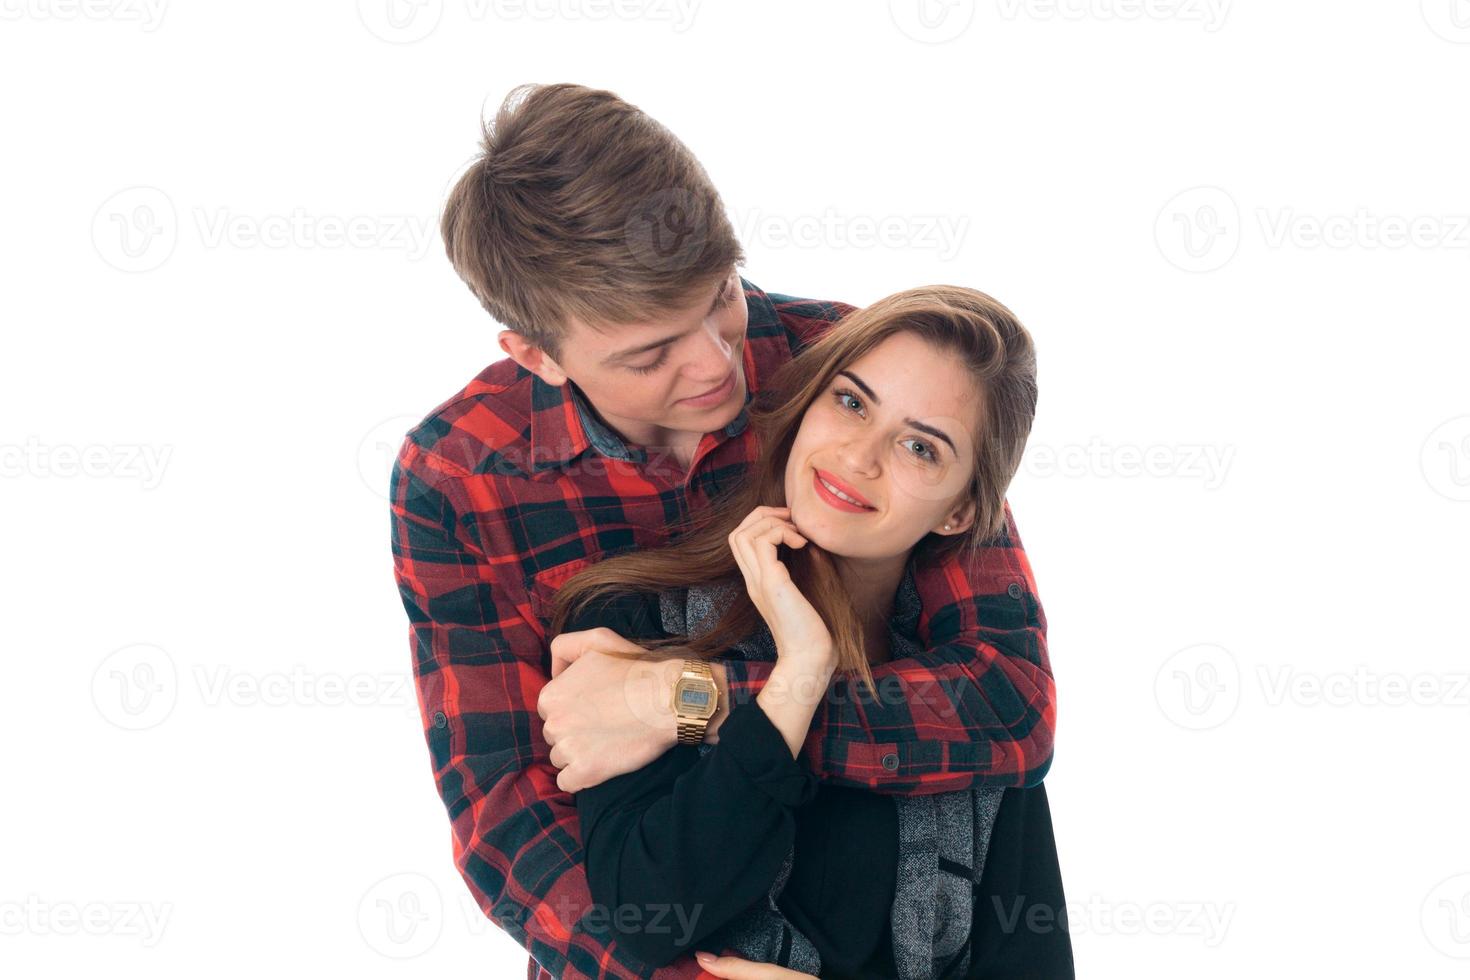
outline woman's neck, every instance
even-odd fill
[[[893,614],[895,599],[909,556],[905,554],[883,559],[858,559],[833,556],[841,580],[862,623],[865,648],[870,664],[888,660],[888,627]]]

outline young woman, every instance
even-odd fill
[[[1035,356],[1029,335],[1005,306],[972,289],[936,286],[902,292],[855,312],[782,369],[751,408],[763,451],[749,481],[664,548],[607,559],[572,578],[557,594],[552,632],[607,626],[646,647],[648,657],[726,655],[730,649],[775,662],[769,681],[754,699],[732,706],[714,741],[676,747],[649,765],[576,794],[591,897],[609,912],[620,943],[654,966],[696,949],[733,948],[742,954],[705,968],[732,978],[756,960],[763,975],[842,977],[1072,977],[1072,956],[1064,922],[1064,901],[1044,789],[984,787],[905,798],[820,783],[799,758],[815,710],[824,696],[879,697],[868,666],[922,651],[913,568],[1008,533],[1004,495],[1021,459],[1036,403]],[[1002,632],[1015,612],[998,602],[989,625]]]

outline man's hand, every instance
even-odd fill
[[[551,641],[552,679],[540,692],[536,709],[544,722],[543,736],[551,748],[550,760],[560,771],[557,778],[558,788],[571,794],[616,776],[638,770],[662,755],[677,742],[677,729],[672,704],[672,689],[681,669],[681,660],[641,661],[615,657],[599,651],[643,649],[607,628],[564,633]]]

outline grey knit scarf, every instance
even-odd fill
[[[891,910],[894,961],[900,980],[962,977],[968,972],[974,892],[981,878],[993,825],[1004,790],[1000,788],[979,788],[918,796],[895,796],[899,841],[895,894]],[[792,846],[764,902],[752,906],[715,934],[719,942],[753,961],[774,963],[819,976],[822,964],[816,948],[781,912],[776,904],[789,878],[795,856]],[[711,629],[734,594],[734,584],[666,591],[660,597],[662,626],[667,633],[696,637]],[[920,602],[910,569],[906,571],[897,594],[889,631],[892,659],[912,656],[920,651],[917,639]],[[763,628],[736,646],[749,660],[776,661],[777,655],[769,629]],[[700,746],[701,756],[716,747],[707,743]],[[785,960],[780,960],[782,947],[788,948]]]

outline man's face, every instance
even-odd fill
[[[537,374],[552,384],[558,377],[574,381],[601,417],[631,442],[641,445],[667,445],[684,438],[720,429],[735,419],[745,403],[746,387],[742,360],[748,316],[746,301],[738,275],[733,270],[726,278],[699,291],[690,303],[647,323],[594,326],[572,318],[558,360],[543,356]]]
[[[899,333],[890,337],[840,371],[805,411],[786,464],[785,492],[793,523],[805,537],[832,554],[848,558],[883,559],[907,553],[927,532],[958,533],[973,523],[973,508],[962,506],[975,464],[974,432],[978,431],[981,398],[972,374],[955,356],[910,333]],[[857,499],[857,505],[843,500],[838,493]]]

